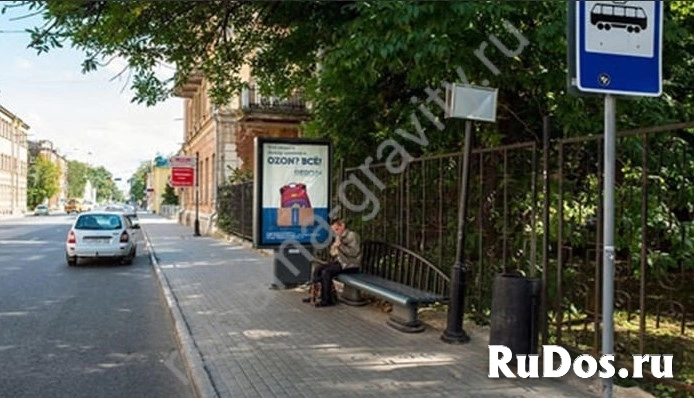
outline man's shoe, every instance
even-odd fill
[[[306,297],[302,299],[302,302],[305,303],[309,303],[313,300],[312,299],[311,297]]]
[[[321,302],[323,301],[316,303],[315,307],[327,307],[334,306],[335,304],[331,302]]]

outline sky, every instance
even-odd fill
[[[103,166],[117,178],[121,178],[118,187],[127,191],[127,181],[142,161],[148,161],[159,155],[171,155],[179,149],[183,140],[183,101],[178,98],[172,98],[153,107],[131,103],[132,93],[124,76],[114,80],[126,62],[119,59],[97,71],[82,75],[80,64],[85,55],[69,46],[38,55],[35,50],[27,49],[29,35],[21,32],[27,28],[42,24],[40,16],[24,19],[16,18],[27,14],[26,10],[10,10],[4,15],[0,15],[0,104],[30,125],[29,140],[50,140],[67,159],[83,161],[95,167]],[[174,74],[171,68],[161,67],[158,72],[164,76]]]

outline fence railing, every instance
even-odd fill
[[[245,239],[252,240],[253,226],[253,181],[242,183],[241,184],[225,185],[218,187],[218,226],[224,231],[236,235]]]
[[[160,215],[172,219],[177,219],[180,211],[181,211],[181,207],[177,205],[161,205],[160,208]]]

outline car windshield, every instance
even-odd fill
[[[75,225],[75,229],[88,230],[116,230],[122,228],[121,218],[116,215],[104,214],[90,214],[88,215],[84,215],[79,217]]]

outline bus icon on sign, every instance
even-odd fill
[[[618,4],[607,4],[601,3],[595,4],[590,13],[590,20],[591,24],[596,26],[600,30],[604,30],[608,31],[612,28],[618,28],[625,29],[630,33],[638,33],[642,30],[645,30],[648,26],[646,13],[643,8],[634,6],[620,5],[627,2],[623,2],[613,1]]]

